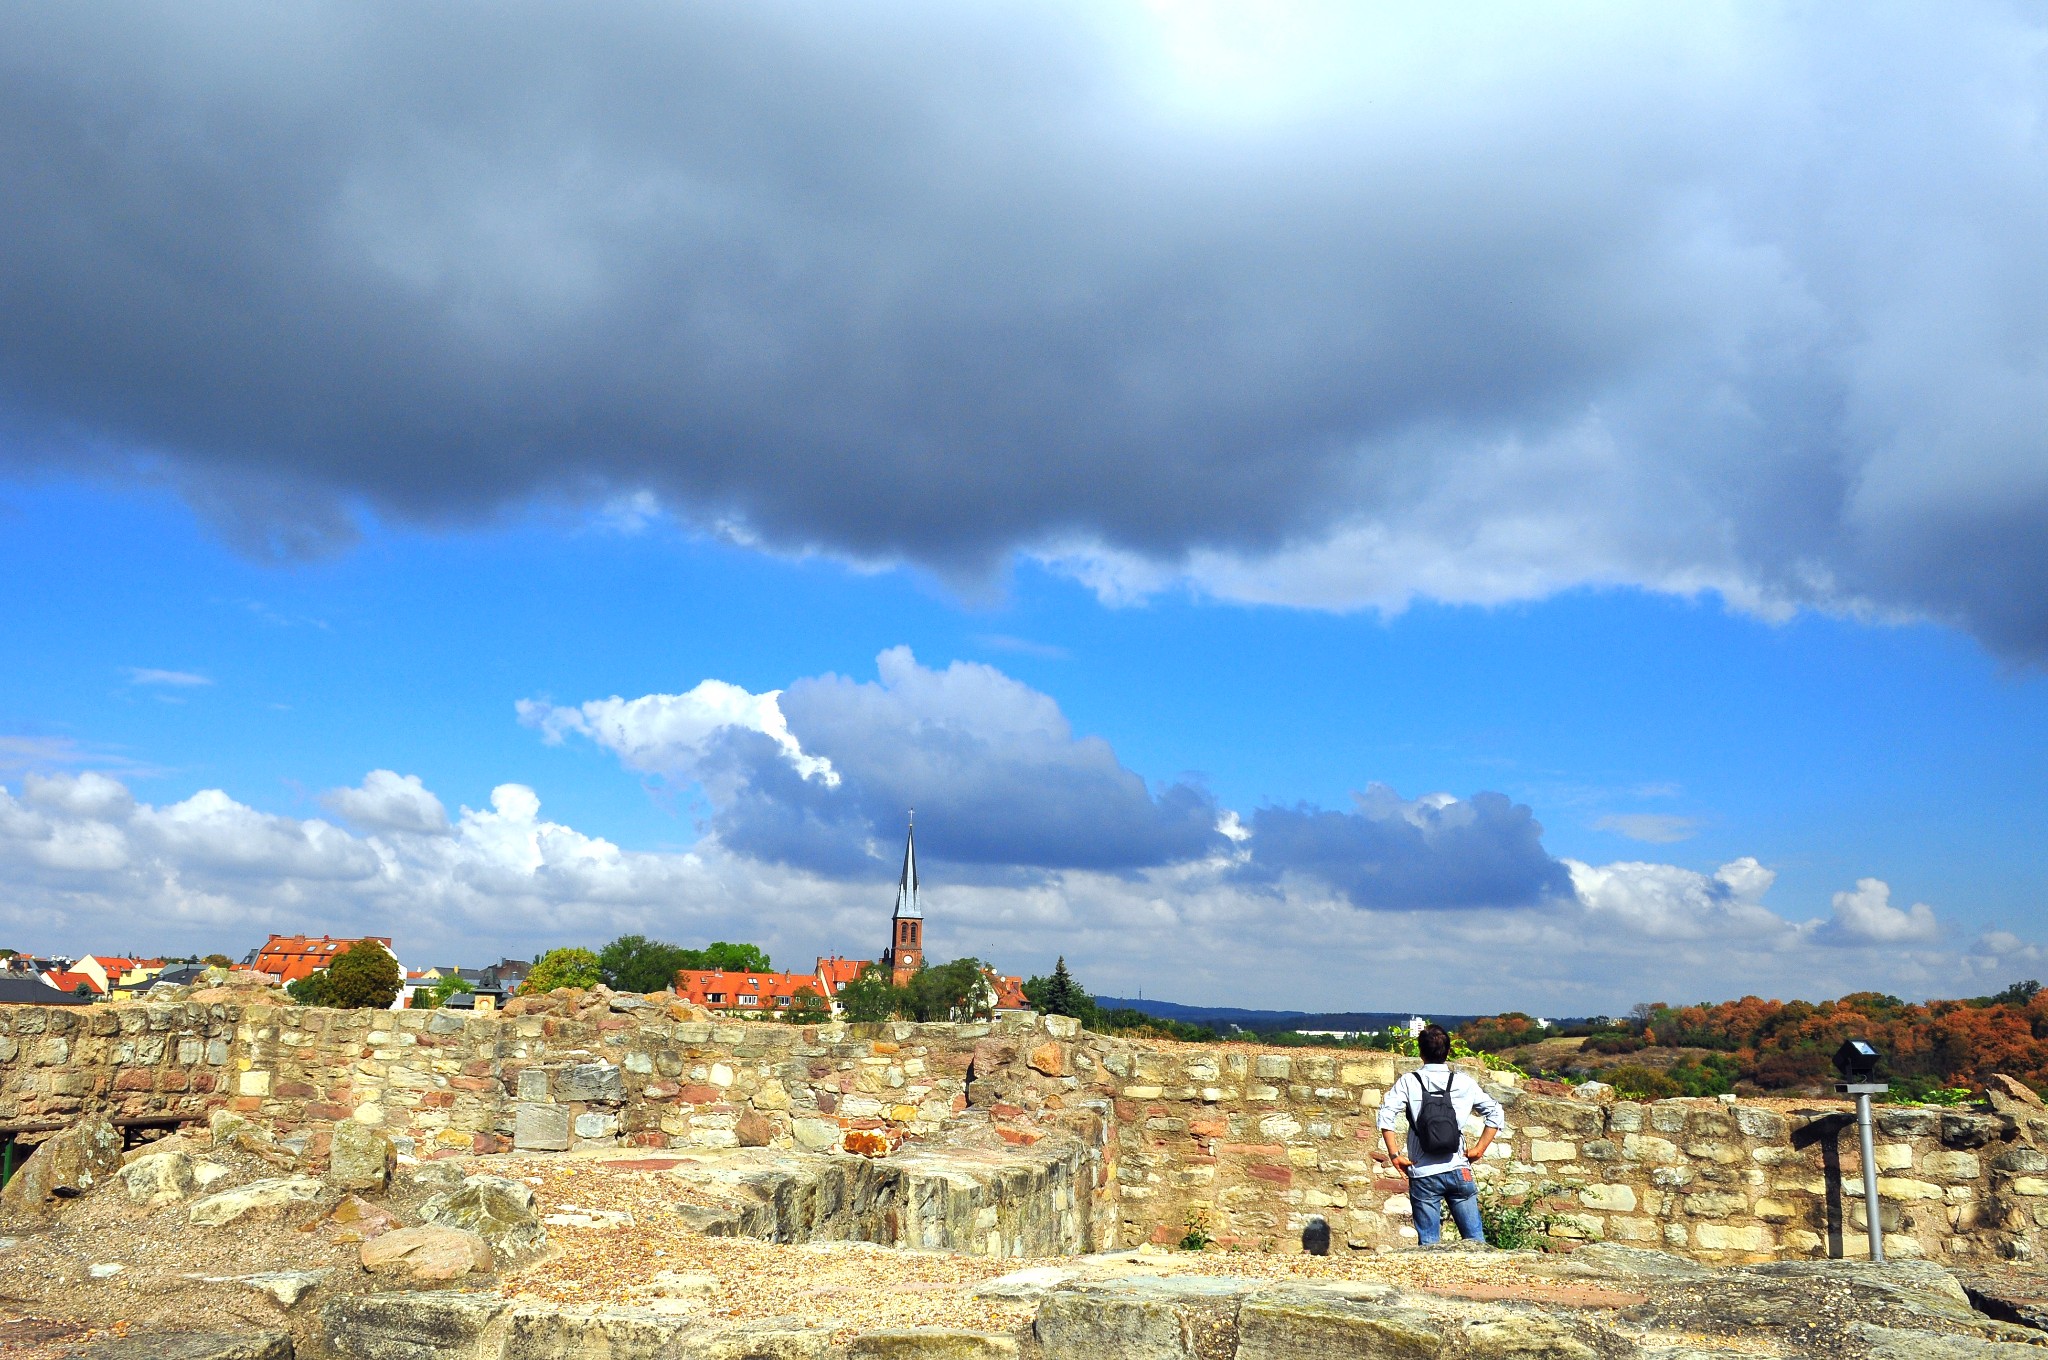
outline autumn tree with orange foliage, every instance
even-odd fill
[[[1819,1003],[1774,1001],[1752,996],[1721,1003],[1679,1006],[1657,1003],[1635,1008],[1630,1026],[1660,1047],[1697,1048],[1731,1055],[1738,1064],[1742,1080],[1766,1090],[1820,1085],[1832,1079],[1831,1055],[1847,1037],[1865,1038],[1887,1056],[1886,1074],[1906,1094],[1949,1085],[1981,1088],[1990,1075],[2002,1073],[2048,1091],[2048,995],[2032,982],[2017,984],[1994,996],[1913,1004],[1869,991]],[[1478,1019],[1467,1026],[1493,1036],[1512,1028],[1512,1016]]]

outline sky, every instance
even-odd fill
[[[1971,996],[2048,970],[2048,251],[2048,24],[2029,6],[1404,7],[1158,4],[673,6],[112,5],[0,15],[0,618],[0,933],[21,950],[244,952],[271,931],[392,935],[407,963],[480,961],[635,931],[681,942],[750,938],[788,965],[879,949],[909,810],[915,807],[932,951],[1042,973],[1060,955],[1094,991],[1236,1006],[1588,1013],[1745,994]]]

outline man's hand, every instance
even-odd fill
[[[1484,1156],[1494,1140],[1495,1132],[1491,1127],[1483,1128],[1481,1135],[1476,1142],[1466,1150],[1466,1156],[1469,1161],[1476,1163]]]
[[[1412,1168],[1414,1164],[1411,1160],[1404,1155],[1396,1155],[1393,1159],[1393,1165],[1395,1169],[1406,1171]]]

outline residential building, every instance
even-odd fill
[[[674,985],[679,997],[710,1009],[742,1015],[775,1015],[787,1013],[794,1006],[797,993],[806,990],[822,996],[817,975],[773,972],[729,972],[722,970],[685,970],[678,972]]]
[[[355,938],[288,936],[274,934],[246,961],[258,970],[270,974],[280,986],[295,982],[329,966],[335,957],[357,942]],[[393,941],[387,937],[371,937],[390,953]]]

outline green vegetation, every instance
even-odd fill
[[[456,975],[450,974],[439,978],[430,989],[415,993],[413,1007],[421,1009],[441,1008],[453,995],[473,993],[475,989],[470,983]]]
[[[683,947],[633,934],[614,938],[597,956],[601,980],[616,991],[639,993],[659,992],[671,987],[679,970],[717,969],[732,972],[772,972],[771,958],[756,945],[718,941],[700,949]]]
[[[1184,1216],[1184,1234],[1177,1245],[1182,1251],[1199,1252],[1215,1242],[1209,1232],[1210,1220],[1208,1210],[1200,1205],[1188,1208]]]
[[[388,1009],[400,993],[401,977],[398,961],[375,939],[364,939],[355,942],[334,957],[327,967],[289,985],[287,992],[297,1004],[345,1009]]]
[[[970,957],[920,968],[903,987],[894,986],[890,975],[879,964],[872,964],[838,993],[845,1020],[870,1023],[895,1018],[928,1021],[992,1016],[995,999],[981,961]]]
[[[1220,1041],[1216,1031],[1206,1026],[1185,1023],[1152,1016],[1130,1007],[1100,1008],[1090,994],[1067,971],[1063,956],[1058,959],[1052,976],[1032,976],[1021,985],[1026,998],[1038,1013],[1076,1017],[1086,1029],[1099,1033],[1190,1042],[1212,1043]]]
[[[1548,1232],[1559,1220],[1560,1216],[1544,1207],[1547,1198],[1559,1189],[1554,1184],[1531,1189],[1527,1194],[1511,1199],[1493,1187],[1482,1185],[1478,1192],[1479,1209],[1485,1237],[1490,1245],[1503,1250],[1539,1249],[1548,1246]]]
[[[563,988],[587,988],[597,985],[602,975],[598,955],[585,948],[556,948],[547,952],[534,965],[520,989],[521,995],[537,995]]]
[[[789,1023],[802,1025],[823,1023],[831,1018],[830,1006],[815,988],[803,987],[792,994],[792,1003],[784,1017]]]

